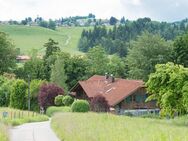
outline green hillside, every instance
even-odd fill
[[[60,43],[59,44],[59,45],[63,51],[68,52],[72,54],[82,54],[77,48],[77,44],[79,40],[83,27],[60,27],[55,31],[45,28],[34,26],[11,25],[0,25],[0,31],[7,33],[12,40],[16,47],[21,49],[21,53],[24,54],[29,54],[29,51],[33,48],[38,49],[39,51],[39,53],[43,54],[45,49],[43,47],[44,43],[46,43],[47,42],[49,38],[51,38]]]

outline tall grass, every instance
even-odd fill
[[[62,112],[60,113],[69,112],[71,111],[71,108],[66,106],[57,107],[55,106],[51,106],[47,108],[46,115],[50,116],[50,117],[54,115],[54,114],[58,112],[58,113]]]
[[[6,125],[2,123],[0,123],[0,141],[8,141],[9,139],[8,134],[8,130]]]
[[[118,116],[110,114],[83,113],[66,113],[62,114],[56,114],[52,119],[52,127],[57,134],[61,140],[70,141],[74,141],[72,140],[79,141],[188,141],[188,127],[184,126],[178,126],[171,120],[167,120],[143,118],[137,118],[121,116]]]

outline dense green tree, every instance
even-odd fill
[[[170,45],[171,44],[167,42],[159,35],[154,35],[147,32],[146,32],[139,36],[137,40],[132,42],[127,56],[127,63],[129,70],[129,77],[131,78],[138,79],[142,79],[147,80],[150,73],[154,72],[154,68],[156,64],[169,62],[168,61],[170,60],[169,57],[172,49]]]
[[[110,60],[110,62],[108,66],[108,73],[112,74],[116,77],[118,77],[125,78],[127,75],[127,69],[124,59],[125,61],[125,58],[121,58],[117,55],[114,55]]]
[[[29,75],[33,78],[31,79],[45,79],[44,68],[44,64],[43,60],[42,60],[38,58],[32,58],[32,59],[28,61],[24,64],[24,69],[23,67],[24,71],[24,75],[23,73],[24,77],[22,77],[26,80],[28,79],[28,75]]]
[[[44,46],[46,49],[46,50],[45,54],[44,59],[47,59],[51,54],[52,56],[54,52],[59,52],[60,51],[60,47],[58,45],[59,43],[54,41],[54,40],[50,38],[47,43],[44,44]]]
[[[111,26],[112,25],[116,25],[117,21],[118,21],[115,17],[111,17],[109,22]]]
[[[10,96],[12,89],[12,87],[14,83],[15,79],[11,78],[13,79],[9,79],[3,76],[0,76],[0,79],[3,79],[3,83],[1,80],[0,89],[0,106],[4,107],[8,107],[10,102]]]
[[[0,74],[3,74],[3,72],[7,72],[11,71],[11,69],[15,67],[16,63],[16,56],[15,49],[13,45],[11,40],[9,40],[6,34],[2,32],[0,32]]]
[[[44,65],[45,79],[48,80],[50,79],[51,71],[51,67],[55,62],[56,61],[52,58],[49,57],[55,53],[60,51],[60,49],[58,45],[58,42],[56,42],[52,39],[49,39],[47,43],[44,44],[44,46],[46,49],[46,51],[44,57]]]
[[[39,24],[39,26],[46,28],[48,28],[48,22],[46,21],[40,21]]]
[[[169,63],[165,64],[160,64],[156,65],[156,71],[149,76],[149,79],[146,84],[147,88],[147,90],[150,95],[147,100],[149,101],[152,100],[157,100],[158,105],[161,109],[161,114],[164,115],[168,115],[172,117],[174,117],[175,113],[182,114],[184,114],[188,112],[188,99],[187,101],[188,95],[188,69],[180,65],[176,65],[172,63]]]
[[[103,48],[99,46],[97,46],[89,50],[88,54],[87,52],[88,63],[87,72],[91,75],[100,74],[102,75],[106,73],[108,69],[108,65],[109,61],[108,57]]]
[[[30,107],[32,111],[37,111],[38,112],[40,108],[38,104],[38,96],[40,88],[44,83],[48,83],[47,82],[43,80],[33,79],[35,80],[31,80],[30,85],[30,101],[31,105],[30,106],[32,107]],[[28,96],[28,92],[27,90],[27,94]]]
[[[28,86],[26,82],[24,80],[18,79],[17,79],[13,85],[12,92],[10,96],[10,106],[14,108],[22,109],[26,109],[27,105],[27,100],[26,95]]]
[[[79,42],[78,46],[79,50],[84,52],[88,52],[89,47],[88,46],[88,39],[85,37],[84,37],[80,39]]]
[[[121,24],[125,24],[125,18],[123,16],[120,21]]]
[[[172,54],[173,59],[175,63],[180,64],[186,67],[188,67],[188,34],[186,34],[184,35],[179,37],[175,40]]]
[[[50,81],[63,88],[64,88],[64,91],[67,92],[67,87],[66,83],[65,83],[67,79],[67,75],[65,74],[65,70],[64,66],[65,66],[63,58],[64,57],[58,56],[56,60],[54,65],[52,67],[51,76],[50,80],[52,80]]]
[[[49,21],[48,28],[54,30],[56,29],[56,23],[52,20],[50,19]]]
[[[60,59],[61,57],[64,63],[65,75],[66,73],[67,79],[65,83],[67,84],[68,90],[72,88],[79,80],[87,79],[88,78],[88,74],[86,70],[87,66],[88,66],[88,62],[85,56],[82,56],[78,55],[72,56],[68,53],[61,52],[56,54],[55,54],[50,57],[50,59],[53,63],[54,62],[56,61],[58,56],[60,56]]]
[[[67,61],[66,59],[65,66],[65,71],[67,76],[67,80],[66,82],[68,86],[69,90],[70,89],[80,80],[83,80],[88,78],[88,73],[87,75],[86,69],[88,65],[88,63],[86,57],[80,56],[74,56],[70,57]]]
[[[78,46],[80,51],[87,52],[88,52],[89,49],[95,47],[93,46],[101,45],[105,50],[108,54],[112,54],[117,53],[122,57],[122,56],[126,55],[126,48],[129,44],[131,40],[135,40],[139,35],[146,31],[153,34],[159,34],[166,40],[173,40],[176,36],[181,35],[181,34],[186,32],[187,25],[188,21],[187,20],[179,22],[170,23],[164,22],[151,21],[151,19],[149,18],[140,18],[135,21],[128,21],[128,20],[123,24],[117,25],[119,26],[114,26],[113,29],[109,28],[105,30],[104,29],[106,28],[101,28],[101,26],[95,26],[93,30],[89,29],[90,30],[83,30]],[[120,22],[124,22],[124,21],[123,17]],[[101,34],[101,33],[105,33],[106,34]]]

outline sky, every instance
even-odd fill
[[[113,16],[117,17],[119,19],[124,16],[125,19],[134,20],[140,18],[146,17],[150,17],[152,20],[165,21],[169,22],[178,21],[183,19],[188,18],[187,10],[188,8],[188,0],[0,0],[0,20],[21,20],[26,17],[30,17],[35,18],[38,16],[40,16],[47,20],[51,18],[52,19],[58,19],[62,17],[77,16],[77,15],[82,16],[88,15],[90,13],[96,14],[96,18],[100,18],[104,19]]]

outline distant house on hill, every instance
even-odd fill
[[[95,96],[97,95],[101,95],[105,97],[108,102],[109,105],[111,110],[114,109],[116,113],[120,114],[124,114],[128,111],[139,111],[137,110],[144,111],[155,111],[156,107],[156,101],[146,102],[145,101],[148,96],[145,89],[144,82],[141,80],[130,80],[118,78],[114,78],[113,76],[107,76],[109,75],[103,76],[95,75],[93,76],[87,80],[83,81],[79,81],[71,90],[71,95],[78,99],[85,99],[89,101]]]
[[[18,55],[16,58],[17,62],[20,63],[24,63],[32,59],[30,58],[32,57],[25,55]],[[37,58],[39,59],[43,59],[43,57],[38,55]]]
[[[29,56],[25,55],[20,55],[16,57],[17,62],[19,63],[23,63],[31,59]]]

